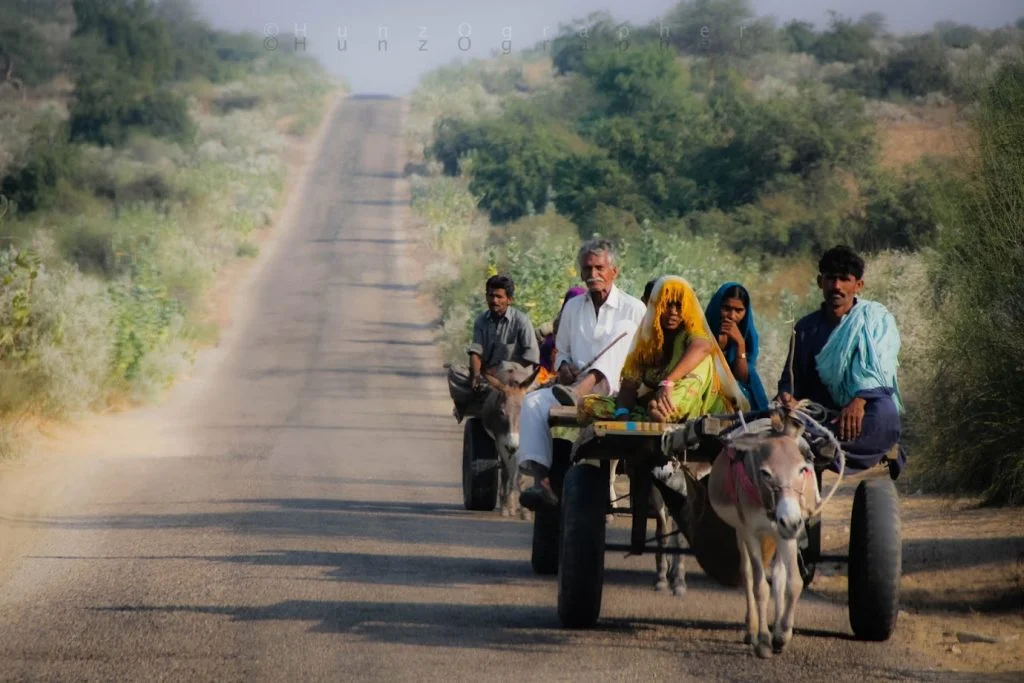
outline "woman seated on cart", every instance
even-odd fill
[[[597,420],[619,419],[660,422],[680,422],[709,413],[727,413],[750,410],[750,405],[732,374],[725,356],[709,327],[702,308],[691,286],[680,276],[665,276],[658,279],[653,288],[648,308],[623,368],[619,393],[615,397],[590,395],[583,398],[579,411],[582,425]]]
[[[754,411],[768,410],[769,401],[756,367],[759,354],[759,336],[754,320],[754,313],[749,294],[745,287],[735,282],[729,282],[722,285],[712,298],[705,310],[706,319],[718,345],[722,350],[734,377]]]

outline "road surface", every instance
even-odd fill
[[[557,626],[555,581],[529,571],[529,524],[462,510],[460,484],[461,430],[451,417],[428,306],[419,298],[415,238],[405,220],[400,101],[350,98],[334,114],[293,213],[245,291],[237,322],[221,347],[205,354],[195,373],[162,406],[102,420],[63,453],[4,468],[0,480],[0,676],[4,680],[318,680],[457,681],[646,680],[948,680],[899,641],[870,645],[850,640],[845,607],[807,593],[798,611],[798,632],[788,653],[767,662],[755,659],[741,642],[742,598],[708,582],[690,560],[689,593],[682,599],[653,593],[653,559],[609,555],[602,624],[595,630],[571,633]]]

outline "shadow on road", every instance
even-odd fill
[[[313,633],[343,633],[373,642],[425,646],[485,648],[500,650],[558,646],[569,642],[571,633],[557,629],[555,614],[549,607],[514,605],[469,605],[442,603],[328,601],[290,600],[264,606],[218,606],[188,605],[95,607],[92,611],[128,613],[183,613],[223,615],[237,622],[264,621],[301,621],[316,622],[309,631]]]
[[[272,537],[283,536],[367,540],[385,543],[409,543],[436,544],[451,547],[497,548],[523,550],[529,549],[532,530],[531,525],[494,518],[482,518],[453,504],[418,503],[294,498],[221,501],[210,501],[207,505],[250,506],[254,509],[219,512],[82,516],[26,521],[28,525],[71,530],[182,529]]]

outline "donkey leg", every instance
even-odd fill
[[[499,498],[502,517],[510,517],[515,515],[517,501],[513,494],[518,482],[518,475],[514,456],[506,452],[499,452],[500,475]]]
[[[526,476],[516,468],[512,476],[513,486],[513,495],[515,499],[520,519],[526,521],[532,521],[533,517],[533,513],[527,508],[519,504],[519,497],[523,488],[523,482]]]
[[[783,616],[784,607],[787,594],[787,567],[784,560],[785,546],[787,542],[777,538],[775,552],[771,567],[771,573],[772,577],[771,586],[772,599],[774,603],[774,619],[772,645],[774,652],[780,652],[785,644],[779,644],[778,637],[779,631]]]
[[[795,618],[795,609],[803,588],[803,580],[798,571],[798,551],[796,539],[783,542],[779,549],[786,573],[786,586],[785,605],[781,619],[776,623],[773,638],[773,647],[780,651],[788,645],[792,638]]]
[[[753,590],[757,605],[757,613],[758,625],[755,652],[758,657],[765,658],[770,657],[772,653],[771,644],[771,637],[768,625],[768,610],[769,588],[759,540],[756,536],[749,534],[746,538],[752,571]]]
[[[758,629],[757,616],[754,591],[752,564],[745,539],[739,529],[737,531],[737,542],[740,558],[740,563],[746,602],[745,627],[744,644],[751,645],[756,641],[756,633]]]
[[[615,482],[617,477],[616,472],[618,460],[610,460],[609,489],[609,501],[611,509],[615,509],[619,507],[618,498],[618,494],[615,487]],[[610,525],[614,522],[614,515],[610,510],[606,516],[606,523]]]
[[[665,555],[663,551],[665,546],[664,537],[667,524],[665,507],[662,505],[656,507],[656,571],[657,573],[655,585],[655,590],[659,592],[667,591],[669,588],[668,575],[668,563]],[[652,503],[657,503],[652,498]]]
[[[669,562],[669,578],[673,594],[678,597],[682,597],[686,593],[685,570],[681,554],[676,553],[671,556]],[[676,550],[680,550],[681,542],[680,538],[681,534],[671,515],[667,515],[669,528],[673,532],[671,538],[671,547]]]

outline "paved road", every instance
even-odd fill
[[[653,559],[610,556],[602,624],[589,633],[560,630],[555,615],[556,584],[529,572],[529,525],[462,509],[459,484],[460,430],[451,419],[428,310],[416,296],[420,270],[407,256],[413,244],[402,220],[401,106],[396,100],[350,99],[335,114],[290,228],[280,236],[249,290],[235,330],[165,406],[106,421],[67,453],[0,472],[0,676],[5,680],[501,680],[889,680],[942,677],[901,643],[865,644],[849,640],[845,608],[807,594],[798,613],[799,632],[786,656],[762,663],[739,642],[743,604],[738,593],[717,588],[692,567],[689,594],[680,600],[651,591]]]

